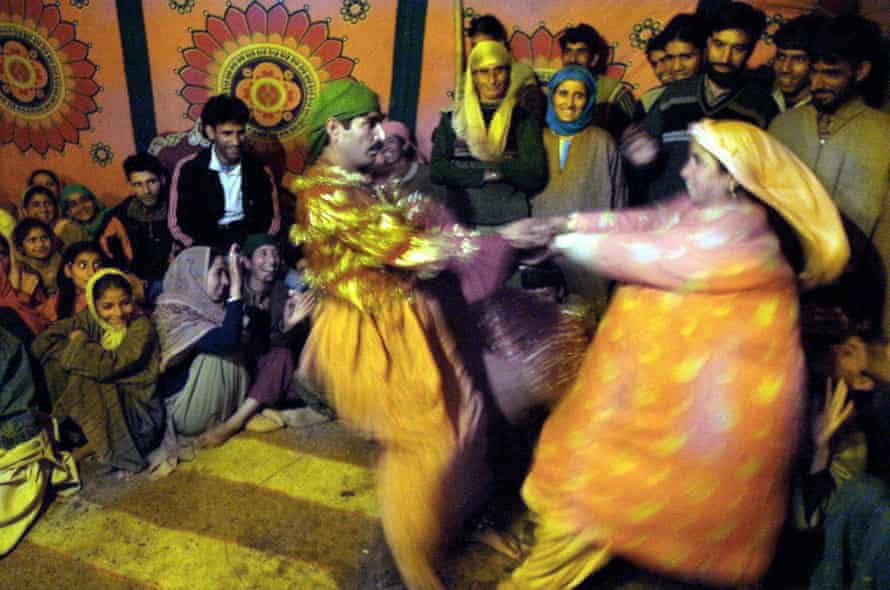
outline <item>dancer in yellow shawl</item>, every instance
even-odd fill
[[[575,386],[547,419],[522,493],[537,522],[535,544],[526,560],[500,588],[553,589],[575,588],[614,554],[669,575],[725,586],[756,582],[769,564],[785,509],[786,475],[800,421],[803,363],[798,331],[797,289],[828,283],[839,275],[850,253],[838,212],[818,180],[790,151],[761,130],[742,122],[705,120],[690,127],[692,154],[682,173],[689,191],[660,208],[581,214],[550,221],[560,234],[552,244],[557,252],[601,274],[622,281],[589,350]],[[797,277],[772,226],[791,228],[802,253],[802,271]]]
[[[436,272],[478,248],[473,236],[455,226],[425,232],[387,193],[374,190],[363,170],[370,166],[383,143],[378,98],[370,89],[352,80],[327,83],[309,117],[311,164],[292,188],[298,195],[297,222],[290,231],[291,240],[303,248],[306,281],[317,292],[318,302],[311,332],[301,357],[300,370],[303,380],[326,393],[341,420],[381,441],[382,450],[378,468],[378,489],[384,533],[405,583],[413,590],[440,590],[444,588],[436,572],[438,558],[453,536],[460,533],[464,519],[483,499],[491,478],[485,463],[485,416],[483,400],[456,353],[456,347],[436,299],[413,285],[420,272]]]

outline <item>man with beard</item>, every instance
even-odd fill
[[[202,130],[213,145],[177,162],[173,176],[168,221],[172,235],[184,247],[207,245],[226,250],[232,243],[241,242],[251,233],[278,234],[280,217],[276,184],[270,170],[246,152],[246,128],[250,115],[248,108],[240,99],[227,95],[218,95],[207,101],[201,116]]]
[[[811,82],[812,104],[787,111],[775,119],[769,130],[813,169],[843,213],[866,237],[865,245],[873,247],[882,257],[885,280],[890,272],[890,152],[887,148],[887,139],[890,135],[890,115],[867,106],[861,91],[874,75],[880,46],[880,30],[877,24],[855,15],[836,17],[813,33]],[[887,312],[887,296],[885,291],[883,302],[883,332],[890,332],[890,316]],[[851,235],[853,247],[851,265],[862,257]],[[879,277],[872,276],[867,288],[880,290]]]
[[[810,72],[811,68],[810,49],[813,31],[819,29],[825,18],[814,14],[800,16],[785,23],[778,29],[773,38],[776,49],[773,65],[775,80],[773,96],[781,112],[809,104],[811,99],[810,86]]]
[[[704,53],[704,73],[686,79],[673,82],[649,111],[644,121],[645,134],[638,129],[630,130],[624,137],[623,148],[628,159],[637,166],[647,165],[646,174],[653,179],[649,186],[647,201],[652,202],[671,197],[685,188],[679,172],[688,158],[688,125],[703,118],[718,119],[737,119],[766,128],[778,111],[769,89],[751,79],[746,70],[747,63],[766,25],[765,14],[744,2],[730,2],[718,11],[711,20]],[[653,146],[652,137],[659,145]]]

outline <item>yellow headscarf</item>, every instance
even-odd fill
[[[99,325],[102,329],[101,345],[105,350],[112,351],[117,349],[123,341],[126,336],[127,332],[126,326],[122,327],[115,327],[103,320],[99,315],[95,305],[95,297],[94,290],[96,282],[103,277],[111,275],[115,275],[119,276],[129,283],[129,280],[123,272],[113,268],[105,268],[100,270],[89,279],[86,288],[86,297],[89,311],[92,317]]]
[[[755,126],[740,121],[704,119],[690,126],[690,134],[701,146],[716,157],[739,183],[753,195],[777,211],[794,229],[800,241],[805,257],[805,265],[800,277],[802,285],[808,289],[831,282],[841,274],[851,253],[838,209],[814,173],[777,139]]]
[[[512,66],[512,57],[507,48],[501,43],[493,41],[484,41],[477,44],[470,54],[464,78],[464,89],[453,118],[453,128],[457,136],[466,142],[471,153],[476,159],[484,161],[496,161],[503,155],[509,132],[517,91],[526,81],[520,77],[512,75],[508,89],[487,129],[473,79],[473,70],[485,67]]]

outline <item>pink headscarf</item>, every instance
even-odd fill
[[[422,165],[428,164],[429,160],[427,156],[421,151],[413,140],[412,135],[408,127],[402,122],[391,120],[385,120],[381,125],[386,137],[392,136],[399,137],[405,144],[410,146],[414,149],[416,162]]]

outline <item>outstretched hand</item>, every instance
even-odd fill
[[[635,166],[643,166],[649,164],[654,161],[658,154],[659,150],[658,142],[639,124],[632,124],[626,128],[621,137],[620,145],[623,155]]]
[[[519,249],[527,249],[540,248],[548,245],[554,235],[558,233],[554,219],[526,218],[506,225],[499,230],[499,234],[513,247]]]
[[[283,310],[283,327],[285,332],[289,331],[302,321],[307,318],[313,309],[315,304],[315,297],[313,293],[309,291],[301,292],[295,290],[291,290],[287,301]]]

